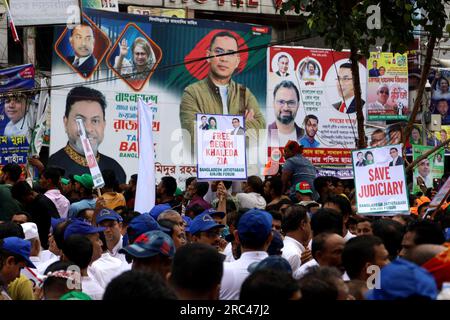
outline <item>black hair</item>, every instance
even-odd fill
[[[319,120],[318,117],[312,114],[308,114],[310,115],[306,115],[304,119],[304,123],[305,127],[306,125],[308,121],[308,120],[312,119],[317,121],[318,124]]]
[[[336,210],[320,208],[316,213],[312,215],[311,220],[311,227],[314,236],[316,236],[323,232],[328,232],[335,233],[339,235],[343,236],[343,216],[336,211]]]
[[[86,236],[80,235],[71,235],[64,241],[63,252],[64,256],[71,261],[81,269],[84,269],[88,267],[91,261],[93,252],[93,247],[92,243]]]
[[[242,284],[240,294],[239,300],[246,301],[275,301],[290,300],[294,294],[300,290],[298,283],[293,279],[291,274],[281,270],[269,269],[262,269],[254,272],[249,275]]]
[[[304,221],[308,221],[308,217],[306,208],[303,206],[298,205],[294,205],[289,207],[288,207],[285,212],[282,221],[282,229],[284,233],[294,231],[298,229],[300,224]]]
[[[223,262],[224,258],[216,249],[209,245],[198,243],[191,243],[179,248],[175,254],[172,264],[172,271],[170,281],[174,287],[191,291],[199,294],[206,293],[220,285],[223,273]]]
[[[94,210],[94,208],[85,208],[80,210],[75,214],[75,218],[77,218],[81,220],[88,221],[87,212],[88,211],[92,210],[93,212]]]
[[[8,221],[9,222],[0,223],[0,239],[11,237],[17,237],[23,239],[25,238],[24,232],[22,227],[14,222]]]
[[[302,295],[302,300],[309,301],[328,301],[337,300],[339,292],[337,287],[336,282],[341,276],[339,271],[333,267],[312,267],[308,269],[308,271],[299,281],[299,285]]]
[[[98,103],[101,107],[103,113],[103,117],[105,120],[105,110],[107,106],[105,96],[99,91],[95,89],[88,87],[82,86],[78,86],[71,89],[68,94],[66,100],[65,114],[64,117],[68,118],[72,107],[76,102],[83,101],[93,101]]]
[[[299,90],[293,82],[288,80],[283,80],[275,86],[273,93],[273,97],[275,98],[277,91],[281,88],[292,89],[295,91],[297,99],[297,102],[299,102],[300,98]]]
[[[283,58],[288,58],[287,55],[282,54],[282,56],[281,54],[278,58],[278,62],[279,61]]]
[[[101,171],[104,180],[105,186],[104,184],[104,188],[111,188],[115,191],[118,191],[119,187],[118,189],[119,184],[117,180],[116,175],[114,171],[110,169],[106,169]]]
[[[315,178],[313,182],[314,188],[316,191],[320,193],[322,189],[323,189],[328,186],[328,182],[332,181],[331,180],[330,177],[324,176],[320,176],[316,178]]]
[[[223,31],[216,33],[212,38],[210,44],[209,49],[211,49],[214,42],[217,38],[222,37],[227,37],[231,38],[235,40],[238,47],[238,41],[236,37],[231,33],[227,31]]]
[[[188,187],[192,182],[193,181],[197,178],[195,177],[188,177],[185,181],[185,191],[186,191]]]
[[[382,240],[376,236],[364,235],[362,236],[354,237],[347,242],[342,253],[342,262],[345,269],[350,279],[357,279],[360,275],[367,262],[372,263],[375,261],[375,247],[383,244]]]
[[[416,245],[425,244],[433,244],[440,245],[445,242],[445,238],[442,229],[439,224],[435,222],[427,220],[420,220],[414,222],[407,226],[407,232],[415,232],[414,242]]]
[[[283,215],[278,211],[268,211],[271,215],[273,219],[273,220],[277,220],[282,221],[283,219]]]
[[[46,178],[44,179],[50,179],[52,183],[54,186],[58,186],[60,182],[61,175],[61,171],[59,168],[53,167],[46,167],[42,173],[42,176]]]
[[[351,62],[347,62],[343,64],[338,68],[343,68],[350,69],[352,68],[352,64]]]
[[[188,212],[192,212],[194,217],[204,212],[205,210],[202,206],[198,204],[194,204],[188,208],[186,208],[186,210],[185,214],[189,216]]]
[[[343,196],[339,195],[330,195],[324,202],[324,204],[328,203],[332,203],[339,207],[340,211],[341,209],[341,214],[344,216],[348,215],[349,217],[352,213],[352,209],[351,204],[349,200]]]
[[[9,163],[4,166],[1,169],[3,173],[7,173],[9,176],[10,180],[14,181],[12,182],[17,182],[20,178],[22,172],[22,168],[18,164],[14,163]]]
[[[276,196],[280,196],[282,195],[282,191],[283,183],[280,176],[274,176],[269,180],[268,180],[270,183],[269,188]]]
[[[32,189],[29,184],[25,181],[18,181],[13,185],[11,189],[11,193],[12,197],[20,202],[22,198],[29,195],[33,193]]]
[[[260,177],[253,175],[254,176],[249,176],[247,179],[247,183],[252,189],[255,192],[262,195],[263,193],[263,183]]]
[[[168,287],[166,283],[158,273],[133,270],[123,273],[112,280],[107,286],[103,296],[103,300],[113,300],[122,301],[126,300],[133,301],[156,300],[175,300],[177,299],[172,289]]]
[[[239,123],[240,121],[240,119],[238,118],[233,118],[232,121],[237,120]]]
[[[12,217],[16,215],[23,215],[27,217],[27,222],[32,222],[32,219],[31,214],[25,211],[17,211],[19,212],[15,212],[11,215],[11,219],[12,221]]]
[[[196,194],[197,195],[203,198],[207,193],[209,189],[209,183],[207,182],[201,182],[197,181],[195,184]]]
[[[293,203],[290,199],[286,198],[284,198],[282,199],[276,203],[266,207],[266,211],[280,211],[282,206],[285,205],[293,205]]]
[[[394,147],[389,149],[391,150],[389,151],[396,150],[394,151],[398,152],[398,149]]]
[[[122,225],[127,226],[135,217],[140,216],[140,213],[136,211],[132,211],[127,209],[119,213],[123,220]]]
[[[53,230],[52,235],[53,233],[53,238],[57,247],[61,250],[63,249],[65,241],[64,240],[64,234],[67,227],[71,222],[71,220],[67,220],[59,223],[56,226]]]
[[[326,241],[329,237],[333,235],[335,233],[327,232],[323,232],[313,237],[311,248],[311,250],[312,255],[315,259],[317,252],[322,251],[324,250]]]
[[[162,185],[164,188],[165,195],[169,196],[173,196],[176,191],[177,187],[177,183],[175,178],[170,176],[165,176],[161,178],[161,181]]]
[[[401,247],[402,240],[405,230],[402,224],[394,220],[382,219],[378,219],[380,220],[373,221],[371,225],[372,229],[373,235],[379,237],[383,242],[389,254],[390,261],[391,260],[395,259],[400,251]]]

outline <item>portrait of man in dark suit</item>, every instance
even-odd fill
[[[333,103],[333,107],[340,112],[345,113],[352,113],[356,112],[356,103],[354,95],[354,89],[352,75],[351,71],[352,63],[345,63],[340,66],[338,71],[337,86],[338,92],[341,98],[341,101]],[[365,102],[363,99],[362,104],[363,106]]]
[[[366,162],[364,158],[363,152],[359,152],[357,153],[357,157],[358,161],[355,164],[355,166],[359,167],[367,165],[366,164]]]
[[[390,149],[390,154],[393,160],[389,163],[389,166],[392,166],[403,165],[404,162],[402,157],[399,157],[398,151],[396,147]]]
[[[276,71],[276,75],[280,76],[281,77],[285,77],[289,76],[289,60],[287,56],[285,55],[281,55],[278,59],[278,71]]]
[[[231,135],[244,135],[245,132],[244,129],[240,124],[240,120],[237,118],[233,118],[232,120],[233,130],[231,131]]]
[[[92,73],[95,68],[97,64],[97,60],[93,54],[94,49],[95,41],[94,33],[91,26],[85,24],[81,24],[72,29],[71,34],[69,41],[73,50],[74,54],[73,56],[67,56],[66,59],[82,76],[86,78]]]

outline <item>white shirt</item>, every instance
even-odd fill
[[[50,266],[53,263],[59,261],[61,257],[54,255],[54,257],[47,259],[49,260],[43,261],[42,256],[41,258],[41,262],[37,267],[37,271],[38,269],[39,274],[45,275],[45,271],[49,265]]]
[[[265,209],[266,205],[266,202],[264,198],[260,194],[253,192],[249,192],[251,193],[238,193],[236,196],[237,199],[239,204],[239,208],[248,209],[256,208],[261,209]]]
[[[78,58],[79,64],[78,62],[78,67],[79,67],[87,60],[92,56],[90,55],[83,57],[79,57],[75,56],[73,64],[74,62],[75,64],[75,62]]]
[[[5,128],[4,132],[4,136],[9,136],[7,137],[16,136],[27,136],[29,128],[28,127],[27,118],[25,117],[26,118],[21,118],[18,122],[14,124],[12,121],[9,121]]]
[[[249,252],[244,252],[239,259],[233,262],[224,262],[224,271],[221,283],[220,294],[220,300],[238,300],[240,295],[241,286],[242,284],[249,274],[247,269],[249,265],[255,262],[259,262],[269,256],[266,251],[251,251]]]
[[[123,248],[123,237],[122,234],[118,242],[115,246],[110,252],[108,249],[109,254],[113,257],[119,259],[123,262],[127,263],[126,259],[125,254],[119,253],[119,250]]]
[[[228,85],[217,85],[217,86],[219,89],[220,94],[222,102],[223,108],[223,114],[229,114],[227,101],[228,99]]]
[[[232,250],[232,244],[230,241],[226,246],[223,252],[223,253],[226,257],[224,261],[225,262],[231,262],[236,261],[236,260],[233,255]]]
[[[98,283],[98,282],[89,276],[82,276],[81,279],[82,292],[88,295],[94,300],[102,300],[103,296],[104,290]]]
[[[88,275],[93,279],[105,290],[111,280],[116,277],[122,273],[124,268],[123,263],[120,259],[112,257],[109,253],[103,253],[101,257],[92,263],[88,268]]]
[[[299,242],[295,239],[289,236],[285,236],[283,243],[284,245],[282,251],[282,257],[286,259],[289,263],[290,264],[293,271],[293,272],[298,269],[301,265],[301,255],[305,250],[304,246]]]
[[[353,234],[348,230],[347,231],[347,232],[345,236],[344,237],[345,242],[346,242],[355,237],[357,236]]]
[[[319,265],[315,259],[313,259],[309,261],[300,266],[301,267],[294,271],[293,276],[295,280],[301,279],[309,270],[311,268]]]

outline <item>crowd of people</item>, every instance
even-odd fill
[[[22,168],[14,163],[2,167],[0,178],[0,300],[111,300],[144,299],[269,300],[386,300],[437,299],[442,286],[450,279],[450,248],[447,243],[450,237],[450,207],[447,203],[431,213],[427,208],[437,190],[429,189],[410,196],[410,214],[371,217],[358,215],[353,181],[330,177],[314,177],[311,171],[315,168],[301,155],[301,148],[291,141],[287,147],[287,165],[276,175],[264,177],[250,176],[241,184],[241,192],[232,192],[232,181],[202,182],[193,177],[180,186],[174,177],[164,176],[156,187],[157,204],[148,212],[133,212],[138,175],[133,175],[128,183],[119,185],[112,169],[102,171],[105,184],[99,194],[93,190],[93,180],[90,174],[65,176],[64,170],[55,166],[41,167],[40,177],[31,184],[21,178]]]

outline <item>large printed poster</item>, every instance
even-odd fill
[[[197,146],[198,161],[197,178],[205,180],[239,180],[237,179],[246,180],[247,174],[245,148],[245,128],[244,117],[235,115],[197,114],[196,119],[199,124],[196,128],[198,141]]]
[[[304,146],[304,155],[316,165],[344,165],[351,166],[351,160],[350,149],[354,148],[357,134],[356,110],[349,52],[338,52],[330,50],[314,49],[308,49],[297,47],[272,47],[268,49],[267,66],[268,77],[267,98],[267,113],[268,143],[270,159],[274,158],[271,154],[278,156],[278,150],[284,147],[289,140],[295,140]],[[364,111],[366,102],[366,70],[364,61],[359,66]]]
[[[434,183],[434,179],[439,179],[436,181],[440,181],[444,172],[445,152],[443,147],[439,151],[420,161],[415,168],[413,174],[413,193],[422,192],[420,185],[424,185],[426,189],[435,187]],[[431,146],[413,145],[413,160],[417,159],[419,156],[434,148]]]
[[[197,168],[192,156],[194,152],[195,113],[246,115],[246,128],[265,129],[265,97],[266,88],[265,73],[266,51],[264,47],[270,40],[270,28],[261,26],[203,20],[188,20],[175,18],[143,16],[85,9],[84,25],[70,29],[60,27],[56,31],[52,70],[52,129],[49,163],[66,167],[66,174],[88,172],[75,129],[73,125],[77,117],[82,117],[101,170],[112,169],[121,182],[138,171],[137,146],[137,103],[139,96],[147,103],[151,103],[154,116],[152,128],[155,148],[155,169],[157,180],[166,175],[176,176],[180,183],[189,176],[196,175]],[[223,107],[220,90],[226,90],[227,104]],[[223,77],[223,85],[213,81]]]
[[[9,163],[17,163],[25,166],[27,161],[27,157],[31,135],[30,127],[32,128],[31,122],[32,104],[31,94],[17,93],[19,94],[10,94],[0,98],[0,167]],[[0,94],[15,90],[20,91],[21,89],[25,90],[34,88],[35,82],[34,77],[35,73],[34,66],[30,64],[17,66],[0,70]]]
[[[408,193],[405,176],[403,159],[401,155],[402,144],[375,148],[363,149],[352,151],[353,166],[355,175],[355,183],[357,203],[357,213],[365,215],[392,215],[400,213],[409,214],[409,206]]]
[[[411,109],[408,104],[408,61],[407,54],[395,54],[388,52],[371,52],[370,57],[367,62],[368,75],[367,112],[367,120],[371,121],[388,120],[407,120],[409,114]]]

